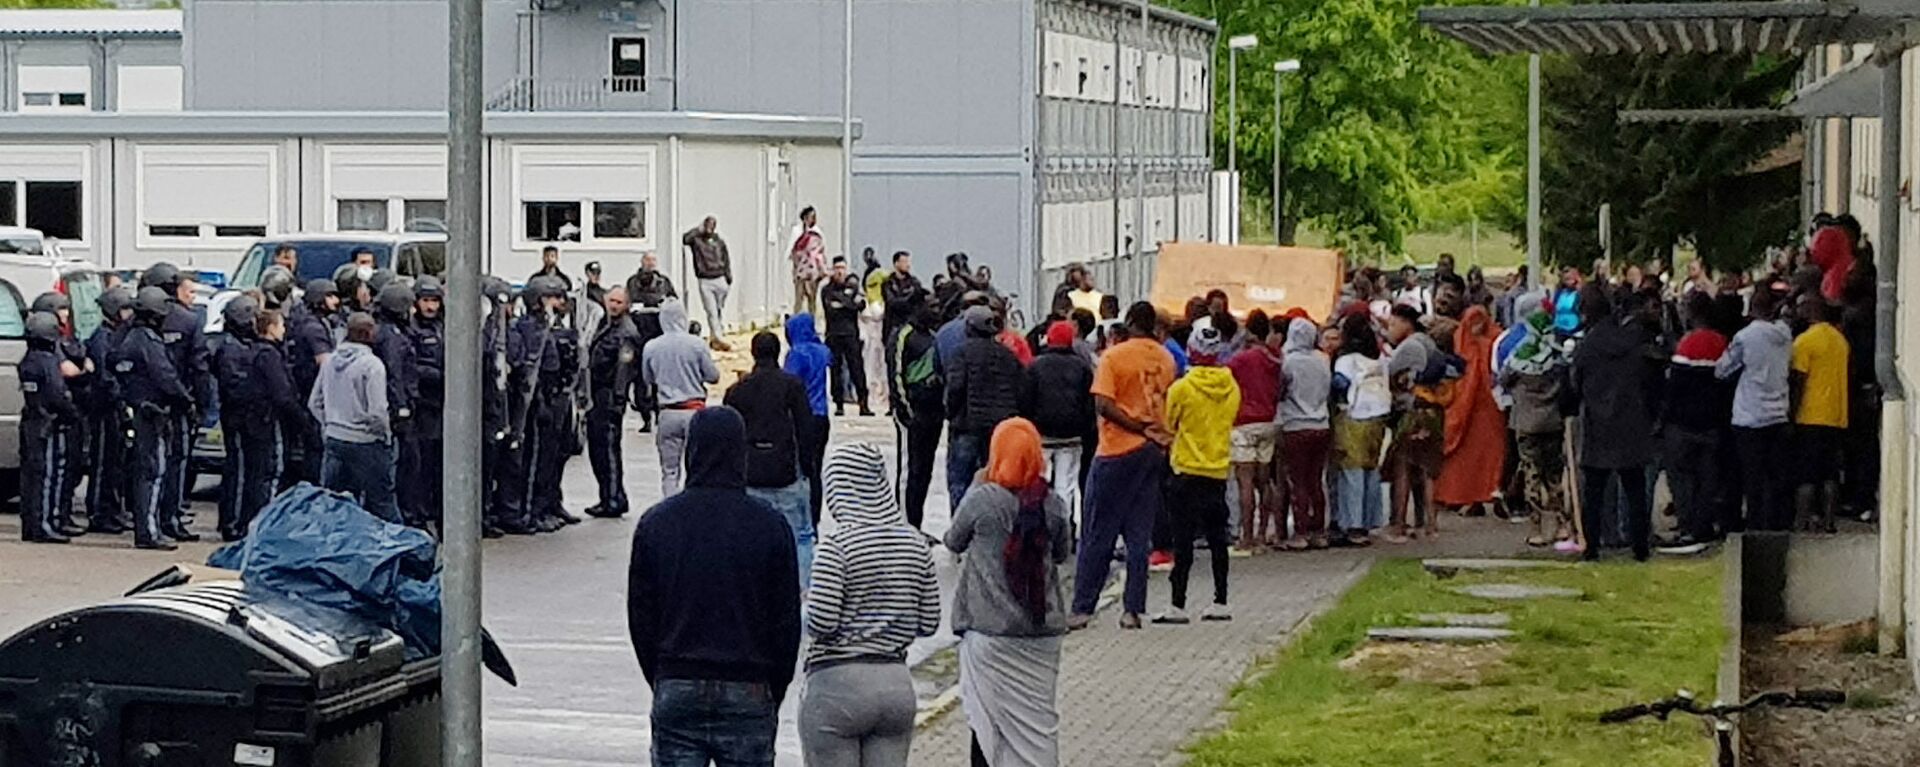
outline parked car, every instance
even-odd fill
[[[75,333],[84,340],[101,324],[102,319],[96,300],[112,279],[120,279],[117,275],[109,277],[110,272],[89,261],[50,255],[32,255],[0,252],[0,278],[12,284],[29,305],[34,297],[50,290],[67,294],[71,300]],[[0,241],[8,235],[0,232]]]
[[[0,277],[0,502],[11,501],[17,494],[19,485],[20,449],[20,428],[24,405],[24,397],[20,389],[19,365],[26,353],[24,314],[27,304],[19,289],[9,280]]]

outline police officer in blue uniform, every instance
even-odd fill
[[[621,431],[624,413],[639,379],[637,373],[642,341],[630,315],[625,288],[617,286],[601,297],[608,315],[588,349],[588,385],[590,404],[587,414],[586,437],[589,460],[599,488],[599,502],[585,511],[590,516],[615,519],[630,510],[624,488]]]
[[[510,516],[502,526],[510,534],[556,531],[566,523],[550,511],[559,503],[547,493],[557,494],[557,465],[564,465],[565,453],[559,439],[563,414],[555,410],[556,401],[564,406],[570,369],[563,363],[553,329],[561,321],[565,295],[563,285],[553,277],[537,276],[530,280],[521,294],[526,310],[512,328],[521,353],[513,362],[515,406],[519,414],[517,462],[513,476],[505,477],[512,500],[509,504]]]
[[[89,532],[116,535],[127,532],[132,526],[126,503],[129,487],[125,471],[126,435],[131,426],[118,383],[112,373],[111,355],[132,328],[134,291],[127,285],[118,285],[101,293],[96,301],[102,313],[102,325],[85,341],[86,353],[97,377],[88,395],[81,403],[86,421],[87,449],[93,466],[102,467],[89,482],[86,497]]]
[[[216,359],[227,460],[220,505],[219,528],[223,540],[231,542],[244,538],[253,518],[277,492],[284,456],[283,425],[306,413],[296,397],[277,336],[284,336],[284,322],[277,313],[265,316],[253,298],[242,295],[229,302],[222,312],[229,339],[219,349]]]
[[[515,292],[507,281],[490,275],[482,280],[481,290],[492,308],[483,328],[481,374],[483,382],[482,416],[484,432],[482,478],[486,501],[482,534],[489,538],[509,534],[530,534],[536,531],[525,521],[524,500],[525,478],[520,450],[527,403],[531,398],[521,393],[523,359],[527,356],[514,318]]]
[[[323,362],[335,349],[340,300],[335,283],[331,279],[317,278],[307,283],[300,302],[291,305],[286,318],[287,332],[284,353],[299,402],[306,402],[315,386]],[[300,482],[319,484],[324,445],[320,424],[303,408],[298,418],[285,425],[285,436],[288,447],[286,465],[281,478],[282,490]]]
[[[66,544],[70,537],[60,523],[59,495],[67,491],[68,437],[80,421],[80,413],[68,390],[63,365],[71,365],[60,348],[62,337],[59,319],[51,312],[32,312],[26,317],[27,352],[20,365],[19,372],[25,407],[20,428],[21,450],[21,496],[22,538],[28,542]]]
[[[191,469],[191,455],[201,423],[200,418],[213,404],[213,383],[209,368],[209,356],[203,335],[203,320],[192,307],[194,279],[170,263],[160,262],[148,268],[141,276],[140,286],[160,288],[168,298],[165,317],[158,330],[179,381],[190,394],[190,405],[169,412],[174,417],[168,434],[167,469],[163,486],[162,527],[169,536],[184,542],[198,541],[198,536],[187,529],[187,494],[192,488],[196,477]]]
[[[134,303],[135,323],[111,355],[111,371],[131,415],[133,440],[129,450],[132,490],[129,497],[133,508],[135,541],[138,548],[171,550],[177,547],[168,539],[173,532],[185,532],[168,528],[169,501],[165,491],[166,470],[171,466],[172,434],[177,413],[191,411],[193,403],[190,392],[176,372],[160,331],[170,313],[171,300],[164,289],[151,286],[140,289]]]
[[[399,484],[403,511],[416,526],[438,530],[442,519],[442,415],[444,404],[444,370],[445,360],[443,323],[444,291],[439,281],[433,276],[422,276],[414,285],[414,314],[407,332],[412,346],[416,388],[411,421],[402,443],[403,465],[408,468],[407,476],[414,480]]]
[[[293,273],[284,266],[274,265],[262,271],[259,286],[265,301],[262,308],[284,313],[292,309],[295,287]]]
[[[61,360],[72,365],[62,367],[66,374],[65,383],[72,401],[78,404],[90,398],[98,377],[88,360],[84,343],[75,337],[69,296],[55,291],[48,291],[35,298],[30,307],[30,312],[45,313],[55,317],[60,336],[55,348]],[[57,495],[52,518],[57,530],[70,537],[78,537],[86,533],[85,527],[77,524],[74,517],[74,496],[83,479],[92,475],[92,458],[85,448],[85,423],[77,420],[64,426],[69,432],[65,434],[67,465],[62,475],[63,485]]]

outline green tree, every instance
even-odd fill
[[[1624,123],[1619,110],[1646,108],[1751,108],[1776,106],[1785,98],[1799,69],[1798,56],[1711,56],[1637,57],[1621,55],[1550,58],[1545,61],[1543,91],[1543,241],[1545,257],[1557,263],[1581,265],[1600,255],[1596,215],[1601,204],[1611,205],[1615,259],[1633,262],[1668,259],[1676,245],[1688,242],[1715,269],[1747,268],[1771,245],[1787,241],[1798,228],[1799,166],[1778,158],[1798,124],[1790,119],[1732,123]]]
[[[1261,46],[1240,56],[1239,158],[1251,214],[1254,200],[1281,198],[1280,242],[1290,242],[1303,222],[1353,248],[1398,250],[1405,233],[1429,220],[1444,225],[1478,217],[1501,224],[1514,208],[1514,127],[1524,131],[1524,64],[1474,58],[1464,46],[1441,39],[1418,24],[1414,12],[1433,0],[1174,0],[1173,5],[1220,22],[1219,67],[1226,67],[1225,39],[1235,34],[1258,34]],[[1280,116],[1275,126],[1273,63],[1289,58],[1302,61],[1301,71],[1282,76]],[[1226,155],[1230,114],[1216,111],[1217,154]],[[1218,77],[1217,104],[1226,105],[1228,77]],[[1517,86],[1520,112],[1512,111]],[[1275,178],[1276,126],[1279,168]]]

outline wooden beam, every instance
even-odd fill
[[[1658,23],[1647,21],[1642,23],[1647,34],[1653,41],[1659,54],[1664,55],[1669,51],[1669,45],[1665,36],[1660,32]]]

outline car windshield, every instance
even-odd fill
[[[25,235],[5,235],[0,237],[0,253],[31,255],[43,255],[43,242],[41,238]]]
[[[70,300],[74,338],[86,339],[102,324],[104,317],[97,300],[104,290],[98,274],[87,271],[73,271],[62,275],[64,290]]]
[[[9,339],[21,339],[25,337],[24,304],[19,292],[12,283],[0,280],[0,338]]]
[[[313,279],[330,278],[339,267],[350,262],[354,252],[363,249],[371,251],[378,267],[390,268],[392,264],[391,243],[367,240],[291,240],[263,242],[250,249],[241,266],[235,274],[230,288],[242,290],[258,286],[261,275],[267,266],[271,265],[271,256],[282,244],[295,247],[299,263],[296,283],[303,284]]]

